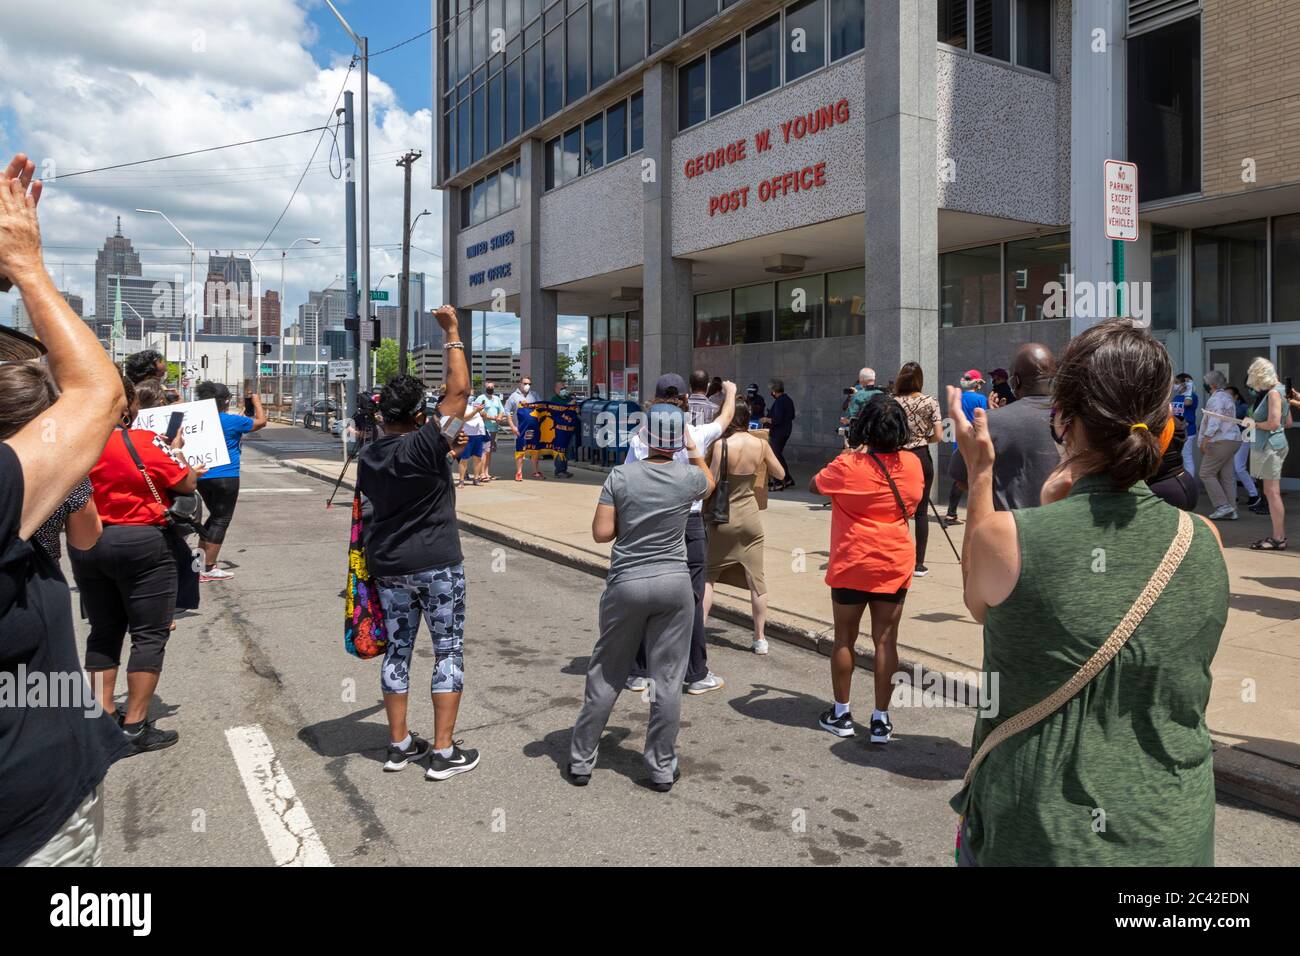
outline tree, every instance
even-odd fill
[[[586,378],[588,374],[589,358],[589,347],[586,344],[579,349],[575,360],[579,371],[580,377]]]
[[[398,367],[399,349],[396,340],[389,338],[383,338],[376,354],[376,384],[382,385],[386,383],[398,373]],[[408,353],[408,363],[407,374],[416,376],[416,367],[413,356]]]
[[[568,355],[562,352],[557,354],[556,359],[556,377],[557,383],[570,381],[573,377],[573,373],[576,363],[574,359]]]

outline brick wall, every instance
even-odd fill
[[[1300,34],[1300,3],[1295,0],[1205,0],[1203,11],[1204,130],[1203,151],[1203,193],[1212,196],[1300,181],[1300,56],[1295,48]],[[1242,182],[1242,161],[1248,158],[1255,160],[1256,183]]]

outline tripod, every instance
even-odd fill
[[[343,467],[332,491],[325,505],[327,510],[331,508],[335,497],[346,474],[347,469],[357,458],[362,447],[372,438],[371,431],[373,424],[373,418],[370,418],[370,424],[365,424],[360,428],[355,429],[356,440],[352,449],[346,457]],[[345,442],[347,439],[346,430],[343,437]]]

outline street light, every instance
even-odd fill
[[[284,367],[284,321],[286,313],[285,288],[285,260],[288,252],[299,242],[307,242],[318,245],[321,239],[312,237],[301,237],[295,240],[282,250],[280,301],[281,317],[280,321],[279,380],[279,401],[283,405]],[[291,413],[291,423],[293,422],[296,411],[296,388]],[[295,337],[294,356],[296,374],[296,361],[297,339]],[[297,336],[301,338],[301,326]]]
[[[197,320],[197,305],[193,301],[193,297],[197,294],[195,288],[195,266],[196,256],[194,243],[160,210],[136,208],[136,212],[158,215],[175,231],[190,248],[191,261],[190,291],[192,299],[189,334],[185,350],[185,379],[189,377],[195,349],[195,343]],[[188,397],[192,398],[192,392]]]

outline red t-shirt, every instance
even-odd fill
[[[915,547],[907,522],[879,465],[866,452],[844,451],[816,475],[818,491],[832,498],[830,557],[825,581],[829,586],[889,594],[909,585],[915,568]],[[910,514],[914,514],[923,493],[924,481],[920,460],[912,453],[880,453],[876,455],[894,480]]]
[[[158,504],[124,442],[122,429],[114,429],[98,461],[88,474],[93,487],[96,507],[105,525],[165,525],[165,508],[171,505],[172,497],[168,489],[183,479],[189,471],[189,467],[173,458],[163,437],[147,430],[131,429],[129,433],[132,444],[145,467],[163,503]]]

